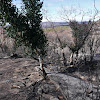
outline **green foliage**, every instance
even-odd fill
[[[17,44],[21,45],[23,44],[28,47],[32,49],[31,50],[35,53],[39,53],[37,54],[42,56],[46,54],[46,50],[47,40],[45,34],[44,34],[42,29],[41,26],[41,22],[42,18],[41,9],[43,2],[40,2],[40,0],[22,0],[24,6],[21,13],[18,9],[17,9],[15,5],[12,4],[12,0],[0,0],[0,18],[4,24],[4,22],[7,23],[7,22],[11,25],[8,27],[6,27],[6,29],[8,32],[8,36],[15,39]]]
[[[92,22],[90,21],[87,23],[83,22],[79,23],[76,21],[70,21],[70,23],[69,24],[72,30],[73,40],[74,43],[69,46],[69,47],[72,52],[77,54],[78,52],[82,47],[85,43],[85,41],[88,36],[91,32],[92,24]]]

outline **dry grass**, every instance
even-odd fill
[[[71,29],[70,28],[69,26],[57,26],[56,28],[55,26],[53,30],[53,28],[45,28],[43,29],[45,33],[46,32],[53,32],[54,30],[54,29],[58,32],[58,31],[62,31],[67,29]]]

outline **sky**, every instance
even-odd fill
[[[100,0],[95,0],[95,6],[94,4],[94,0],[40,0],[43,1],[43,5],[42,9],[43,19],[42,21],[44,22],[48,21],[59,22],[63,22],[69,20],[75,20],[82,21],[80,20],[88,21],[89,19],[93,19],[95,14],[96,14],[96,19],[100,19],[99,18],[100,13],[99,15],[100,5]],[[14,0],[13,3],[18,5],[16,6],[19,7],[21,6],[21,0]],[[98,14],[97,12],[98,9]]]

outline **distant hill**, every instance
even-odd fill
[[[66,22],[42,22],[42,27],[45,28],[51,28],[53,25],[54,27],[61,26],[68,26],[70,25]]]
[[[54,27],[61,26],[69,26],[69,23],[67,22],[42,22],[42,27],[45,28],[50,28],[54,26]],[[88,23],[88,21],[83,21],[86,23]],[[79,23],[81,23],[80,21]]]

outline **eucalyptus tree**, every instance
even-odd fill
[[[42,18],[41,9],[43,4],[44,3],[39,0],[22,0],[23,5],[23,9],[19,10],[16,5],[14,5],[12,1],[14,0],[0,0],[0,19],[2,22],[3,23],[8,23],[10,24],[9,27],[6,27],[7,33],[9,37],[14,38],[17,44],[19,44],[19,46],[23,44],[27,47],[30,48],[31,52],[39,57],[40,66],[42,71],[43,71],[43,75],[46,75],[44,70],[42,62],[43,58],[44,56],[45,58],[46,52],[47,40],[45,35],[42,29],[41,24]]]

